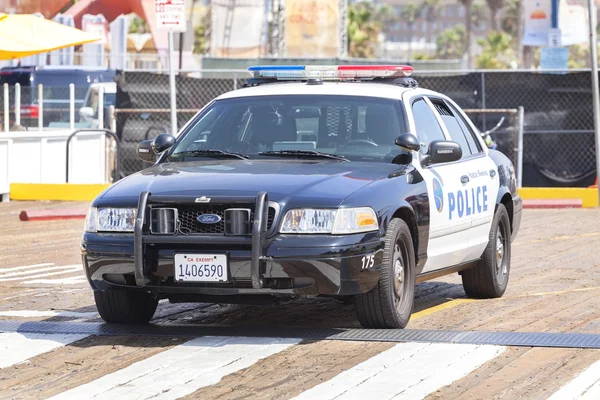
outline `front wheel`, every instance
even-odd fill
[[[154,314],[158,304],[158,300],[149,293],[140,291],[121,289],[101,291],[94,291],[94,297],[98,312],[103,320],[110,323],[146,323],[150,321]]]
[[[354,301],[357,318],[364,328],[390,328],[403,329],[408,323],[413,309],[415,285],[415,259],[412,235],[406,223],[402,219],[396,218],[391,220],[387,231],[380,279],[376,287],[369,292],[355,296]]]
[[[462,272],[462,280],[464,289],[467,296],[474,298],[497,298],[502,296],[507,288],[510,270],[511,250],[511,232],[510,221],[507,210],[503,204],[499,204],[495,213],[489,236],[489,242],[478,264],[473,268]]]

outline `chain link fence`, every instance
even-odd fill
[[[523,186],[587,186],[593,184],[595,179],[595,159],[591,79],[590,71],[566,71],[562,73],[544,73],[525,71],[481,71],[475,72],[435,71],[430,73],[420,72],[414,75],[421,87],[444,93],[465,109],[476,110],[486,109],[490,112],[469,112],[474,123],[482,132],[494,127],[502,120],[500,127],[490,135],[499,147],[516,165],[516,142],[517,116],[514,109],[524,106],[523,177]],[[122,142],[122,165],[126,175],[146,166],[135,157],[135,148],[139,141],[170,130],[169,97],[168,75],[149,72],[125,71],[117,76],[117,101],[116,120],[117,132]],[[201,108],[217,96],[242,87],[249,76],[238,71],[230,72],[229,77],[215,78],[209,77],[214,70],[177,75],[177,91],[178,127],[182,126]],[[499,110],[513,110],[509,112],[496,112]],[[225,71],[217,71],[222,77]]]

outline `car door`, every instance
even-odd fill
[[[452,140],[459,141],[462,133],[472,155],[468,158],[469,176],[474,197],[473,202],[475,206],[472,213],[472,220],[470,232],[470,258],[479,258],[487,245],[489,238],[489,234],[494,216],[496,200],[499,188],[498,166],[487,154],[488,150],[472,123],[460,108],[451,100],[446,98],[442,99],[454,118],[446,117],[448,131]]]
[[[414,157],[413,164],[420,172],[426,183],[430,201],[430,228],[426,263],[422,272],[428,272],[456,265],[468,260],[470,247],[469,236],[472,220],[471,215],[466,212],[466,200],[464,191],[470,189],[470,181],[462,179],[468,172],[468,168],[463,160],[457,162],[434,164],[421,166],[421,157]],[[445,126],[430,100],[425,96],[415,96],[405,101],[411,133],[416,135],[421,143],[420,156],[424,156],[428,151],[429,143],[435,140],[450,140]]]

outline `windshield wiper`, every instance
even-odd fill
[[[280,150],[278,151],[267,151],[258,153],[259,155],[272,156],[288,156],[303,157],[317,157],[326,158],[344,161],[350,161],[342,156],[333,154],[316,151],[310,150]]]
[[[198,150],[193,150],[178,152],[171,154],[170,157],[179,156],[185,157],[186,156],[192,156],[190,157],[198,156],[203,157],[201,156],[226,157],[234,158],[246,160],[248,156],[237,153],[227,152],[222,150],[214,149],[200,149]]]

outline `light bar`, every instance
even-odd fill
[[[410,66],[386,65],[346,65],[340,66],[318,65],[301,66],[297,65],[272,65],[268,66],[252,66],[247,70],[256,78],[282,80],[290,80],[315,78],[333,80],[355,79],[388,78],[406,77],[410,76],[414,69]]]

